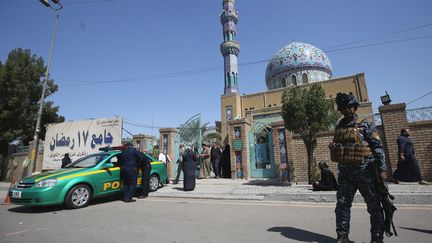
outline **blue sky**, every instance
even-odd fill
[[[48,98],[60,107],[60,113],[68,120],[122,116],[127,121],[155,128],[139,127],[125,124],[124,128],[130,132],[158,135],[158,127],[175,127],[200,112],[204,121],[212,123],[220,118],[220,97],[223,92],[223,60],[218,48],[223,39],[219,15],[222,9],[222,0],[164,0],[152,1],[130,0],[64,0],[52,59],[51,76],[59,86],[59,91]],[[240,43],[239,68],[239,92],[247,94],[266,90],[264,78],[267,61],[280,49],[294,40],[314,45],[326,51],[337,45],[383,35],[384,37],[343,46],[349,49],[326,52],[332,63],[334,77],[346,76],[365,71],[367,87],[375,112],[380,104],[380,97],[388,91],[393,103],[410,102],[432,90],[432,13],[432,1],[373,0],[355,1],[338,0],[333,1],[237,0],[236,7],[239,13],[238,39]],[[28,49],[47,60],[55,15],[54,11],[44,6],[37,0],[0,0],[0,21],[2,25],[0,39],[0,59],[3,63],[11,50],[18,47]],[[432,105],[432,94],[408,105],[408,109]],[[168,75],[166,74],[212,68],[210,72],[196,73],[192,75]],[[255,61],[262,61],[252,65],[240,65]],[[414,39],[409,41],[395,42],[403,39]],[[400,32],[391,36],[386,34]],[[385,42],[389,44],[374,45]]]

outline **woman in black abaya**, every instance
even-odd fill
[[[184,191],[190,191],[194,190],[195,186],[196,172],[196,166],[198,159],[198,154],[194,151],[192,149],[190,145],[187,145],[183,157],[184,166],[183,164],[184,179],[183,182],[184,187]]]

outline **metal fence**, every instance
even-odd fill
[[[410,122],[432,120],[432,106],[428,107],[424,107],[420,108],[408,109],[406,111],[407,121]],[[382,123],[380,113],[376,113],[373,115],[373,119],[375,123],[375,125],[382,125]]]
[[[406,110],[407,118],[408,122],[423,121],[428,120],[432,120],[432,106],[428,107],[425,107],[412,109]]]

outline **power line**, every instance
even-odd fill
[[[129,134],[129,135],[134,136],[134,135],[127,130],[123,128],[122,127],[123,130]]]
[[[149,128],[164,128],[162,127],[154,126],[146,125],[138,123],[134,123],[125,121],[123,121],[123,123],[134,126],[138,127]]]
[[[64,85],[63,87],[85,86],[90,85],[110,83],[126,82],[131,81],[138,81],[151,80],[164,79],[183,76],[187,76],[195,74],[204,73],[213,71],[217,71],[222,67],[208,67],[210,68],[205,68],[193,70],[177,72],[172,73],[162,74],[150,75],[127,78],[115,80],[93,81],[87,80],[89,81],[77,80],[64,80],[62,81],[77,82],[83,82],[82,84],[78,84]]]
[[[398,31],[387,33],[359,40],[355,41],[348,42],[336,45],[327,48],[325,49],[330,49],[339,47],[353,44],[372,40],[393,35],[418,29],[427,27],[432,26],[432,23],[427,23],[429,24],[425,24],[412,27]]]
[[[406,104],[408,105],[425,97],[431,94],[432,94],[432,91],[429,91],[429,92],[411,101]]]
[[[325,52],[333,52],[337,51],[355,49],[362,48],[366,47],[383,45],[401,42],[423,39],[432,38],[432,35],[426,35],[424,36],[420,36],[411,38],[401,39],[397,40],[374,43],[362,45],[335,49],[325,50]]]
[[[62,87],[69,87],[86,86],[102,84],[108,84],[130,82],[139,81],[154,80],[174,78],[193,75],[215,71],[217,71],[223,68],[223,66],[217,67],[211,67],[193,70],[162,74],[151,75],[128,78],[113,80],[92,81],[74,80],[65,80],[63,81],[80,82],[84,82],[80,84],[63,85]],[[424,39],[432,38],[432,35],[427,35],[425,36],[421,36],[410,38],[389,41],[373,43],[362,45],[340,48],[324,50],[323,52],[333,52],[349,50],[363,48],[368,47],[385,45],[395,43],[417,40]],[[252,65],[265,62],[269,62],[271,60],[277,60],[278,58],[272,59],[266,59],[255,61],[248,62],[244,63],[239,63],[238,66],[245,66]]]

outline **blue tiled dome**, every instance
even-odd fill
[[[332,75],[332,67],[329,59],[325,53],[320,49],[310,44],[298,42],[293,42],[278,51],[268,64],[266,72],[266,83],[268,88],[271,89],[283,87],[287,86],[321,81],[331,79]]]

